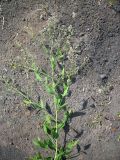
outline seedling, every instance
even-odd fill
[[[51,114],[47,112],[46,107],[42,100],[41,99],[40,103],[36,104],[36,108],[37,108],[44,112],[44,122],[42,127],[44,131],[45,135],[47,135],[48,138],[47,138],[43,140],[39,138],[38,138],[33,141],[34,145],[38,148],[42,148],[46,150],[52,150],[52,154],[46,157],[43,157],[41,153],[39,153],[32,158],[29,159],[32,160],[66,160],[69,156],[69,155],[72,151],[73,147],[77,146],[78,141],[74,140],[69,141],[65,144],[61,145],[60,142],[60,137],[61,133],[65,126],[69,121],[71,113],[72,112],[67,109],[67,104],[65,103],[65,99],[69,93],[70,84],[71,80],[67,74],[65,70],[64,60],[64,56],[60,50],[59,48],[55,54],[50,55],[50,57],[51,77],[48,73],[43,73],[43,70],[39,71],[37,67],[33,63],[32,67],[34,71],[37,82],[38,81],[41,83],[47,93],[51,96],[52,96],[53,102],[53,106],[51,107],[54,113],[55,114]],[[28,99],[24,101],[27,105],[30,104],[34,104],[32,101]],[[60,114],[62,110],[63,112],[63,116],[64,117],[60,118],[59,112]],[[58,64],[62,64],[60,68]]]
[[[70,123],[70,119],[72,112],[68,107],[67,103],[66,102],[66,98],[69,94],[70,90],[70,86],[72,82],[71,75],[66,69],[65,66],[66,48],[70,47],[66,44],[68,43],[62,44],[62,43],[49,48],[43,44],[41,45],[43,46],[43,50],[47,53],[49,59],[50,69],[49,73],[48,73],[44,70],[37,67],[35,63],[34,63],[29,67],[25,66],[26,69],[31,70],[34,72],[35,78],[49,96],[51,96],[52,102],[51,101],[52,106],[49,105],[52,111],[52,115],[47,109],[47,102],[46,102],[42,99],[39,100],[39,102],[36,102],[30,97],[20,90],[10,85],[9,81],[5,81],[6,85],[13,91],[19,94],[24,98],[23,102],[28,106],[31,106],[36,109],[40,110],[40,111],[43,116],[43,123],[42,128],[45,134],[45,138],[44,140],[39,137],[33,140],[33,143],[40,151],[41,149],[46,151],[50,150],[50,155],[47,155],[47,151],[45,156],[40,152],[38,153],[34,156],[28,159],[31,160],[65,160],[70,158],[73,149],[78,143],[78,141],[76,140],[65,141],[62,145],[61,142],[61,138],[60,138],[65,129],[65,126]],[[66,38],[66,42],[68,39],[68,35],[70,34],[66,33],[62,39]],[[52,46],[55,42],[51,40]],[[61,36],[59,33],[58,36],[61,40]],[[69,31],[71,35],[71,30],[69,27]],[[16,68],[15,64],[12,68]],[[52,37],[51,39],[56,39]],[[58,49],[56,49],[56,46],[57,46]]]

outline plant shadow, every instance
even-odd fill
[[[84,134],[84,130],[83,129],[79,131],[80,130],[77,130],[70,126],[70,124],[72,120],[72,119],[80,117],[85,115],[86,113],[81,111],[78,111],[74,112],[71,114],[69,123],[66,123],[65,127],[64,128],[65,137],[64,135],[64,140],[63,144],[64,142],[64,147],[65,147],[67,143],[67,140],[68,134],[71,138],[71,140],[77,140]],[[87,154],[87,152],[86,152],[91,146],[91,144],[86,144],[86,145],[82,147],[78,144],[76,146],[76,153],[70,156],[70,159],[74,159],[78,157],[81,153]],[[75,134],[75,136],[71,136],[70,134],[70,130],[72,130]]]

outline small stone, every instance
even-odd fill
[[[110,86],[109,89],[111,91],[115,88],[112,86]]]
[[[95,108],[95,104],[91,104],[90,106],[91,108]]]
[[[26,21],[25,17],[24,19],[23,17],[23,21]]]
[[[11,141],[11,145],[14,145],[13,141],[12,143]]]
[[[79,109],[82,110],[86,108],[87,106],[88,100],[83,99],[80,103]]]
[[[109,77],[105,74],[100,74],[100,78],[103,80],[108,78]]]
[[[76,17],[76,13],[74,12],[72,12],[72,18],[74,19]]]

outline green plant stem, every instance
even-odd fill
[[[58,131],[58,112],[56,107],[56,134]],[[57,156],[58,148],[58,139],[56,139],[56,147],[55,156],[54,160],[56,160]]]

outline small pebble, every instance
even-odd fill
[[[95,108],[95,104],[91,104],[90,106],[91,108]]]
[[[108,78],[106,74],[100,74],[100,78],[103,80]]]
[[[112,86],[110,86],[109,89],[111,91],[115,88]]]
[[[88,101],[84,99],[80,102],[80,104],[79,109],[82,110],[86,108]]]

